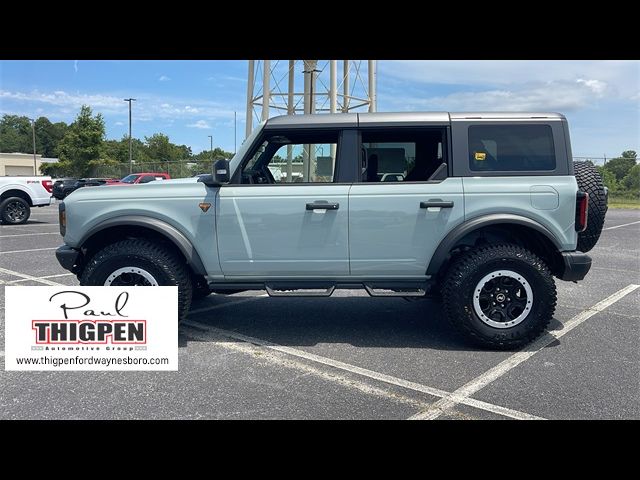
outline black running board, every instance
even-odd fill
[[[270,297],[328,297],[332,295],[335,289],[335,285],[331,285],[326,287],[311,287],[302,288],[298,287],[294,288],[275,285],[265,284],[265,289]]]
[[[395,281],[359,283],[361,282],[347,283],[315,282],[304,281],[300,282],[290,281],[285,281],[281,282],[273,282],[265,283],[263,288],[267,291],[268,295],[274,297],[330,297],[336,289],[363,289],[372,297],[424,297],[428,289],[427,282]]]

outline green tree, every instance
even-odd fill
[[[11,115],[5,114],[0,121],[0,152],[16,153],[33,153],[31,121],[25,116]]]
[[[615,175],[610,171],[602,166],[596,166],[596,168],[602,177],[604,185],[608,188],[611,194],[617,193],[620,187]]]
[[[93,115],[90,106],[83,105],[78,115],[65,134],[58,147],[60,163],[66,174],[82,177],[89,176],[95,166],[100,165],[101,150],[105,135],[105,124],[101,114]]]
[[[55,157],[57,154],[57,148],[69,127],[65,122],[52,123],[47,117],[39,117],[35,122],[35,127],[37,151],[39,153],[44,157]]]
[[[605,164],[604,168],[609,171],[615,175],[617,181],[621,181],[629,172],[636,164],[636,159],[637,155],[635,151],[630,150],[623,152],[621,157],[614,158],[610,160]]]
[[[163,162],[180,160],[179,159],[178,151],[175,145],[171,143],[167,135],[159,133],[155,133],[149,137],[145,137],[145,140],[149,161],[154,162]]]
[[[622,181],[622,185],[632,194],[637,196],[640,195],[640,164],[637,164],[631,168],[629,172]]]

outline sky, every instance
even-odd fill
[[[86,61],[49,61],[0,61],[0,114],[15,114],[33,117],[46,116],[52,121],[72,122],[82,104],[86,104],[105,117],[107,138],[119,139],[128,133],[128,104],[122,100],[133,96],[133,136],[139,138],[158,132],[167,134],[173,143],[189,145],[194,153],[209,149],[209,135],[213,135],[214,145],[234,152],[234,112],[237,112],[237,145],[244,139],[248,62],[243,60],[187,61]],[[569,121],[574,156],[587,157],[615,156],[628,149],[640,151],[640,61],[544,61],[540,60],[442,61],[379,60],[377,77],[378,111],[549,111],[564,113]],[[281,61],[275,68],[273,83],[285,79],[277,86],[286,92],[287,61]],[[319,92],[328,81],[327,61],[319,61]],[[296,63],[297,79],[296,89],[301,90],[303,65]],[[367,82],[356,80],[354,72],[351,76],[357,92]],[[280,114],[273,108],[270,116]],[[326,102],[320,98],[317,106]]]

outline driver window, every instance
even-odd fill
[[[244,167],[242,171],[242,183],[257,184],[312,183],[331,183],[334,179],[338,142],[338,132],[317,132],[312,134],[296,135],[273,135],[262,144]]]

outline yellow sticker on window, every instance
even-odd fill
[[[474,152],[475,160],[478,161],[484,161],[486,158],[486,153],[484,152]]]

